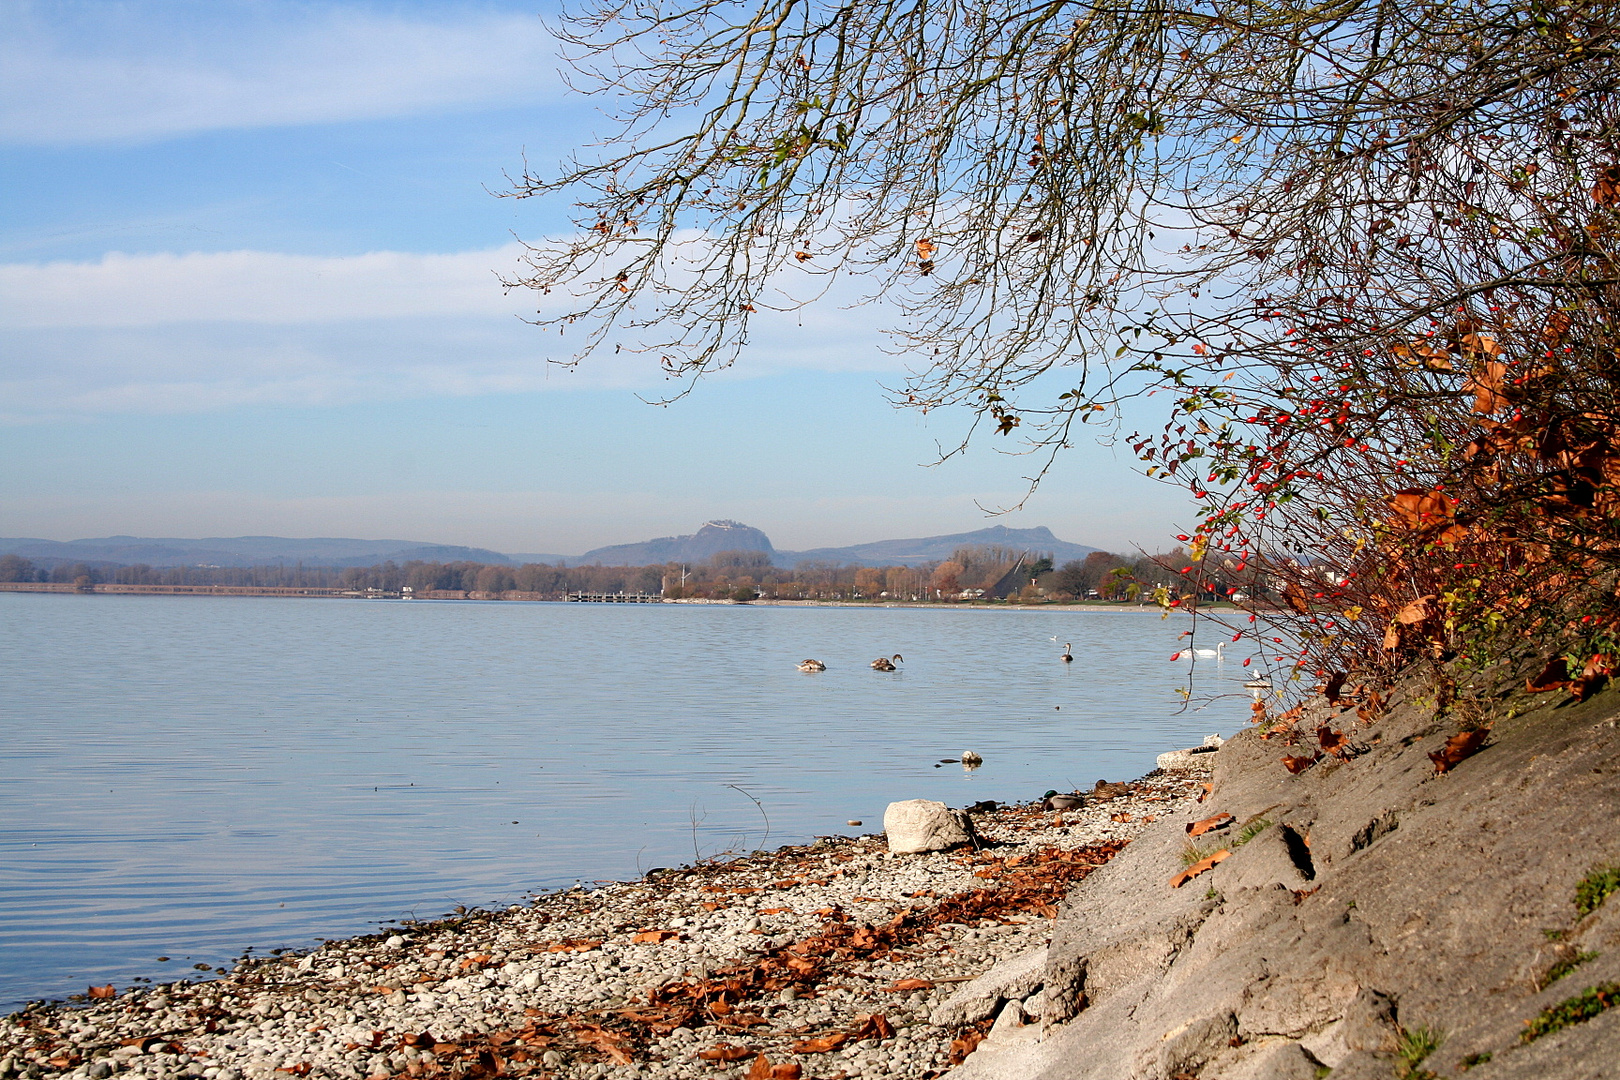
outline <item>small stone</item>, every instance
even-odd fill
[[[102,1080],[111,1075],[113,1070],[111,1064],[105,1060],[101,1060],[95,1062],[90,1065],[87,1071],[87,1076],[92,1080]]]
[[[390,936],[386,941],[385,946],[391,950],[397,950],[402,948],[405,944],[405,938],[398,934]]]
[[[542,1064],[549,1069],[556,1069],[562,1067],[564,1060],[563,1055],[554,1049],[544,1051],[541,1057]]]

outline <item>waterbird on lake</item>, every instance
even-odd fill
[[[897,670],[896,662],[903,662],[903,657],[899,654],[894,654],[892,659],[881,656],[872,662],[870,666],[875,670],[888,672]]]
[[[797,665],[797,669],[802,672],[818,672],[826,670],[826,664],[816,659],[806,659]]]
[[[1172,660],[1190,659],[1194,657],[1205,658],[1213,658],[1224,661],[1224,642],[1219,642],[1215,649],[1201,648],[1193,648],[1181,650],[1172,656]]]
[[[1072,654],[1072,643],[1065,642],[1064,651],[1060,659],[1065,663],[1072,663],[1074,658]]]

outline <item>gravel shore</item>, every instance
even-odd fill
[[[973,814],[982,847],[921,855],[890,855],[881,837],[835,838],[652,875],[646,880],[552,894],[500,911],[473,911],[379,935],[329,942],[308,955],[289,952],[243,960],[226,976],[126,989],[94,988],[85,1001],[36,1005],[0,1020],[0,1077],[272,1079],[288,1075],[344,1078],[519,1075],[575,1078],[802,1077],[932,1077],[970,1054],[990,1023],[936,1025],[936,1009],[964,984],[997,962],[1042,946],[1064,894],[1157,817],[1184,811],[1202,792],[1201,775],[1153,774],[1134,783],[1103,786],[1079,809],[1059,813],[1012,806]]]

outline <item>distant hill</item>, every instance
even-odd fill
[[[592,550],[577,558],[568,560],[573,565],[588,565],[592,564],[637,566],[662,564],[672,562],[705,562],[714,555],[724,551],[760,551],[772,556],[774,561],[779,561],[768,537],[758,529],[730,520],[706,521],[696,534],[660,538],[638,543],[608,546]]]
[[[957,548],[980,545],[997,545],[1038,554],[1052,554],[1057,565],[1084,557],[1098,548],[1061,541],[1046,527],[1016,529],[1003,526],[993,526],[971,532],[910,539],[887,540],[844,547],[779,553],[779,561],[791,566],[807,561],[821,561],[845,564],[853,563],[868,566],[915,565],[946,560]]]
[[[465,561],[510,566],[508,557],[494,550],[399,540],[369,540],[338,538],[291,538],[262,536],[192,539],[115,536],[62,542],[32,538],[0,538],[0,554],[15,554],[46,565],[77,562],[126,565],[143,564],[155,567],[198,566],[235,567],[302,564],[308,566],[337,567],[368,566],[387,561]]]
[[[508,555],[488,549],[389,539],[250,537],[185,539],[118,536],[62,542],[35,538],[0,538],[0,555],[15,554],[49,568],[66,562],[102,567],[141,564],[157,567],[194,566],[238,567],[300,564],[312,567],[364,567],[388,561],[469,562],[513,566],[528,563],[643,566],[677,562],[700,563],[725,550],[759,551],[767,554],[775,565],[787,567],[810,561],[869,566],[914,565],[945,560],[960,546],[997,545],[1038,554],[1052,553],[1058,565],[1099,549],[1058,540],[1046,527],[1021,529],[993,526],[971,532],[801,551],[778,551],[763,531],[733,520],[711,520],[695,533],[598,548],[579,556],[533,553]]]

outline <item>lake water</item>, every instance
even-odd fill
[[[1167,662],[1184,622],[1125,612],[348,601],[299,599],[75,596],[0,593],[0,1010],[110,982],[184,977],[196,962],[223,967],[246,947],[307,946],[323,938],[373,931],[383,921],[519,901],[527,893],[832,833],[878,831],[887,802],[926,796],[960,806],[979,799],[1010,801],[1150,771],[1157,753],[1240,727],[1248,713],[1239,663],[1200,662],[1195,699],[1224,690],[1200,711],[1180,708],[1186,665]],[[936,763],[967,748],[984,756],[978,771]],[[900,652],[906,660],[894,674],[871,671],[872,657]],[[811,676],[794,668],[806,656],[830,666]],[[1075,663],[1059,663],[1062,642],[1074,642]]]

